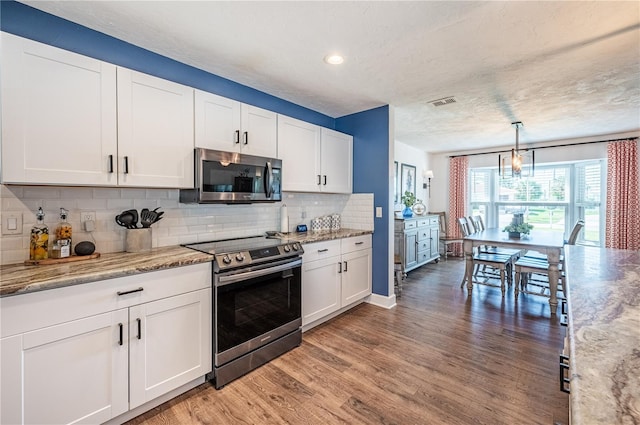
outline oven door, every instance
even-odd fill
[[[216,274],[214,282],[214,349],[215,355],[214,360],[216,368],[300,328],[301,324],[301,268],[302,260],[298,257],[232,272]]]

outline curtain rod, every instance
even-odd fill
[[[602,143],[614,142],[630,140],[637,140],[639,137],[631,137],[627,138],[612,139],[599,141],[582,142],[562,144],[521,149],[526,151],[531,150],[536,150],[541,149],[563,147],[589,144]],[[449,158],[454,158],[458,157],[471,156],[491,154],[512,152],[511,149],[508,150],[495,151],[466,154],[454,155],[449,156]]]

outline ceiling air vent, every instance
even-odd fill
[[[443,106],[449,104],[456,103],[456,99],[452,96],[448,96],[450,97],[447,97],[435,100],[428,102],[430,103],[434,106],[438,107],[439,106]]]

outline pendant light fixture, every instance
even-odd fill
[[[522,122],[518,121],[510,123],[516,130],[516,135],[515,146],[511,151],[511,177],[534,176],[535,162],[534,151],[527,149],[520,149],[519,142],[519,131],[523,126]],[[499,155],[499,174],[505,177],[505,163],[506,157]]]

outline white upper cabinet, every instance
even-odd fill
[[[118,185],[127,186],[189,188],[194,184],[194,161],[193,152],[194,144],[193,115],[193,88],[128,69],[118,67],[117,73],[118,115]]]
[[[321,160],[322,178],[321,191],[333,193],[352,193],[353,157],[353,137],[349,135],[325,128],[322,128],[321,141]]]
[[[193,187],[193,89],[182,85],[123,68],[98,60],[2,32],[1,75],[2,105],[2,183],[69,185],[162,187],[182,188]]]
[[[282,187],[283,191],[319,192],[320,174],[320,127],[309,123],[279,114],[278,119],[278,156],[283,162]]]
[[[277,114],[273,112],[203,91],[195,90],[195,146],[203,148],[234,152],[241,152],[247,154],[275,158],[277,154]]]
[[[1,39],[2,147],[2,183],[74,184],[91,185],[114,185],[117,181],[116,173],[109,173],[110,160],[114,161],[117,154],[116,108],[116,66],[94,59],[2,32]]]
[[[353,141],[352,136],[305,122],[289,117],[278,115],[278,157],[283,160],[283,191],[341,193],[352,193]]]

